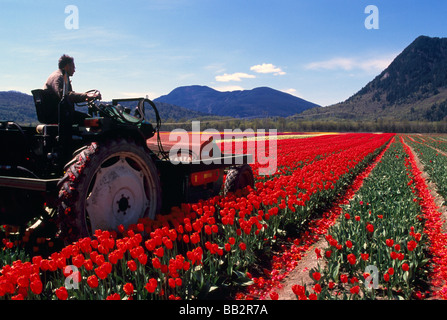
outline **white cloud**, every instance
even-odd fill
[[[268,64],[264,63],[260,65],[257,65],[253,66],[249,69],[258,73],[264,73],[262,74],[272,73],[275,75],[285,75],[286,73],[279,68],[273,65],[274,64]]]
[[[394,56],[393,58],[373,59],[368,60],[364,61],[361,65],[363,70],[368,71],[382,71],[388,67],[394,59]]]
[[[358,70],[369,72],[378,72],[382,71],[387,68],[396,56],[395,54],[391,55],[385,56],[384,57],[364,59],[356,58],[352,58],[338,57],[327,60],[322,61],[312,62],[306,65],[305,68],[311,70],[335,70],[339,69],[347,71]]]
[[[255,75],[241,72],[229,74],[225,73],[222,75],[215,76],[215,80],[219,82],[226,82],[235,81],[239,82],[243,79],[253,79],[257,77]],[[272,64],[268,64],[264,63],[263,64],[251,66],[250,70],[255,72],[265,74],[272,73],[275,75],[282,75],[287,74],[279,68]],[[215,65],[207,67],[211,69],[215,67]],[[219,70],[222,71],[224,70]]]
[[[56,31],[49,32],[46,36],[46,41],[50,41],[54,43],[59,43],[63,42],[72,43],[75,41],[83,42],[87,44],[90,43],[105,45],[103,44],[115,44],[120,41],[129,40],[129,38],[135,39],[135,37],[131,35],[122,33],[115,30],[111,30],[105,27],[82,27],[80,29],[68,32],[66,29],[63,29]]]
[[[240,82],[243,78],[252,79],[252,78],[256,78],[256,76],[244,73],[242,73],[238,72],[240,73],[227,74],[225,73],[224,75],[218,76],[215,77],[215,80],[219,82],[225,82],[236,81]]]
[[[323,61],[313,62],[306,65],[306,69],[316,70],[321,69],[331,70],[338,69],[348,70],[352,70],[352,69],[354,65],[354,61],[353,59],[345,58],[334,58],[329,60]]]
[[[218,87],[214,87],[212,88],[218,91],[224,92],[235,91],[241,91],[245,89],[239,86],[220,86]]]
[[[284,89],[280,91],[293,95],[297,97],[299,97],[302,95],[298,93],[296,89],[290,88],[288,89]]]
[[[211,64],[204,67],[205,70],[213,72],[214,74],[218,74],[225,73],[226,69],[224,68],[223,64],[215,63],[216,64]]]
[[[150,92],[119,92],[120,96],[121,97],[114,97],[117,98],[145,98],[147,95],[149,98],[154,96],[149,93]]]

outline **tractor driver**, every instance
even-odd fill
[[[49,76],[45,84],[44,89],[48,89],[57,95],[60,101],[64,96],[67,96],[70,104],[79,103],[94,99],[101,99],[101,96],[99,92],[77,93],[72,90],[71,82],[69,77],[73,76],[75,69],[74,58],[70,56],[63,54],[60,58],[58,62],[58,69]],[[73,122],[78,123],[82,123],[83,121],[89,115],[75,110]]]

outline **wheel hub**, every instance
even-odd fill
[[[118,201],[115,202],[118,204],[118,213],[121,212],[123,212],[123,214],[126,214],[126,210],[130,207],[128,203],[128,198],[125,198],[123,194],[121,197],[123,197]]]
[[[92,230],[101,229],[105,230],[110,229],[115,229],[121,224],[126,227],[140,218],[144,216],[145,211],[149,204],[149,201],[145,189],[143,172],[133,169],[124,158],[120,158],[116,163],[108,167],[98,170],[92,190],[86,201],[86,211],[89,217]]]

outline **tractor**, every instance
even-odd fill
[[[223,192],[232,192],[254,184],[253,173],[249,164],[253,160],[250,154],[222,154],[213,140],[209,139],[200,146],[200,151],[208,144],[213,144],[205,162],[202,156],[191,151],[191,145],[185,147],[187,152],[182,152],[182,162],[171,152],[172,144],[160,138],[161,121],[156,105],[149,98],[114,99],[110,104],[91,99],[81,106],[87,107],[87,115],[81,123],[74,123],[75,106],[65,97],[58,99],[49,90],[37,89],[32,91],[39,126],[26,126],[7,120],[0,121],[0,224],[27,226],[32,221],[51,214],[57,218],[57,233],[68,244],[81,238],[94,236],[95,230],[115,230],[121,225],[126,227],[137,222],[142,218],[154,219],[157,214],[168,213],[172,206],[208,198]],[[155,120],[153,124],[147,119],[146,112],[147,107],[152,107]]]

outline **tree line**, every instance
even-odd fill
[[[279,132],[376,132],[399,133],[447,133],[447,121],[407,121],[385,120],[380,119],[371,121],[365,120],[356,121],[352,120],[304,120],[290,119],[279,117],[274,118],[252,119],[198,120],[195,121],[200,121],[200,130],[215,129],[222,132],[225,129],[240,129],[243,131],[247,129],[259,130],[262,129],[275,129]],[[192,120],[181,121],[162,124],[161,131],[170,131],[176,129],[183,129],[190,132],[192,128]]]

